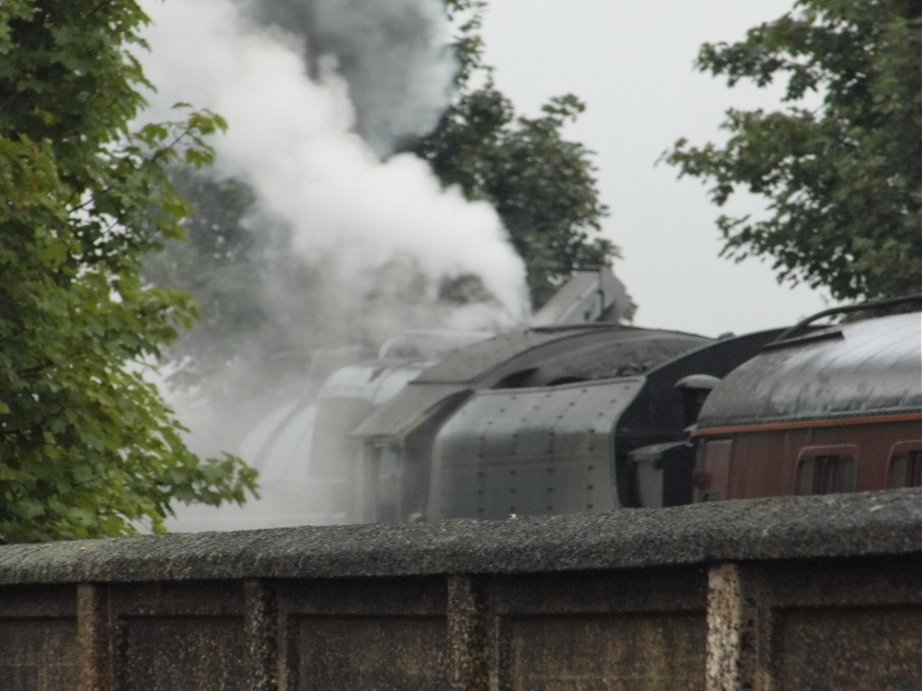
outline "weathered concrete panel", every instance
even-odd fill
[[[922,687],[922,606],[909,608],[853,608],[822,609],[814,608],[783,610],[776,613],[774,626],[776,646],[774,653],[776,689],[803,688],[836,691],[842,689],[901,689],[916,691]]]
[[[587,691],[615,689],[645,690],[676,689],[704,689],[704,677],[706,623],[703,614],[641,615],[627,616],[529,617],[512,619],[505,624],[509,638],[509,688],[539,691],[565,689],[578,689]]]
[[[436,618],[386,617],[368,618],[300,617],[294,625],[297,662],[297,683],[292,687],[302,691],[325,691],[336,688],[345,691],[425,689],[441,690],[447,687],[446,662],[447,633],[445,620]]]
[[[358,579],[352,578],[276,582],[274,586],[278,595],[283,616],[294,614],[308,615],[399,616],[443,616],[446,610],[447,596],[444,579],[429,577]]]
[[[127,691],[176,691],[180,689],[195,689],[205,691],[248,691],[242,618],[222,617],[128,617],[119,621],[116,639],[118,664],[116,678],[116,689]]]
[[[76,646],[77,623],[75,619],[59,619],[45,618],[23,619],[8,618],[0,621],[0,688],[4,691],[58,691],[77,688],[79,676],[79,659]]]
[[[617,571],[512,575],[496,580],[498,591],[495,603],[500,614],[531,614],[620,612],[625,613],[674,612],[688,609],[703,614],[707,604],[707,571],[702,568],[630,569]]]

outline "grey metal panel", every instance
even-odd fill
[[[568,343],[566,349],[542,361],[532,383],[535,386],[546,385],[565,378],[592,380],[639,375],[679,356],[711,342],[707,338],[671,332],[651,331],[623,332],[615,338],[611,333],[604,338],[582,339],[575,343]]]
[[[601,378],[621,371],[617,368],[627,367],[632,374],[659,364],[707,342],[703,337],[677,332],[618,326],[596,326],[587,327],[565,327],[507,333],[447,355],[438,363],[423,372],[415,381],[434,383],[472,383],[476,381],[488,386],[501,377],[516,371],[536,366],[547,367],[549,373],[554,368],[581,367],[585,378]],[[573,357],[577,350],[585,351],[580,357]]]
[[[450,384],[412,384],[403,389],[366,419],[352,432],[351,436],[364,438],[381,437],[401,438],[430,416],[441,404],[453,401],[464,394],[467,390],[465,386]]]
[[[484,390],[476,393],[446,421],[435,438],[429,513],[433,519],[453,517],[502,518],[511,514],[532,515],[618,508],[614,483],[614,426],[625,408],[632,402],[645,383],[642,376],[559,386],[522,389]]]
[[[532,326],[540,326],[587,323],[600,321],[612,311],[614,318],[607,321],[618,321],[629,302],[624,285],[617,279],[606,266],[596,271],[585,271],[577,272],[535,313],[530,321]]]
[[[504,334],[447,355],[443,360],[423,372],[392,399],[386,402],[352,433],[358,437],[402,437],[428,417],[428,412],[451,404],[445,399],[452,397],[457,400],[462,392],[496,385],[505,375],[528,369],[534,370],[531,385],[542,384],[564,377],[595,379],[634,374],[709,341],[705,338],[675,332],[621,327],[595,327],[581,329],[567,328]]]
[[[586,332],[620,330],[620,327],[590,327],[547,330],[538,331],[532,330],[505,333],[445,356],[440,362],[423,372],[418,381],[432,383],[468,383],[485,373],[530,349],[560,340],[574,337]]]
[[[922,411],[922,314],[911,313],[868,320],[829,328],[826,338],[813,338],[802,343],[774,347],[761,353],[727,375],[706,400],[699,418],[698,429],[744,424],[830,418],[856,415],[901,413]]]
[[[365,400],[376,406],[381,404],[392,398],[431,363],[426,362],[406,363],[387,365],[376,361],[345,366],[337,370],[326,379],[318,394],[318,399],[351,398]]]

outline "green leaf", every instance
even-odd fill
[[[922,92],[922,15],[919,4],[897,0],[866,3],[832,0],[798,0],[795,12],[751,29],[740,43],[701,46],[697,68],[725,78],[730,86],[745,78],[760,86],[782,82],[786,86],[780,109],[773,112],[729,110],[721,127],[730,134],[725,145],[694,146],[681,138],[663,158],[682,174],[707,180],[712,201],[723,207],[740,188],[765,197],[769,214],[761,219],[719,217],[717,224],[725,240],[723,255],[736,260],[749,256],[771,257],[780,281],[826,287],[834,298],[842,300],[895,296],[919,291],[922,286]],[[821,108],[803,100],[821,98]]]
[[[224,129],[223,119],[207,111],[186,113],[182,121],[148,124],[135,134],[128,128],[144,101],[138,89],[148,83],[130,49],[144,48],[138,32],[147,17],[133,0],[96,3],[89,13],[85,3],[39,3],[11,0],[0,3],[0,270],[0,303],[4,312],[0,325],[0,529],[8,540],[46,540],[131,534],[137,521],[147,519],[159,530],[174,501],[218,503],[238,500],[255,491],[255,477],[239,458],[219,467],[192,454],[176,431],[179,424],[155,387],[144,382],[138,373],[143,361],[161,352],[195,316],[189,296],[152,288],[140,278],[144,259],[161,245],[164,237],[180,237],[188,205],[171,186],[165,165],[183,158],[200,165],[212,160],[207,137]]]

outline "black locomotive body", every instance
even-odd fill
[[[698,501],[789,494],[869,490],[922,484],[922,314],[914,312],[825,327],[806,326],[796,335],[776,330],[717,340],[676,332],[603,323],[531,328],[496,336],[442,355],[432,363],[379,362],[355,366],[355,376],[366,376],[375,395],[357,396],[346,387],[319,399],[316,420],[327,429],[315,429],[312,462],[329,477],[351,487],[345,514],[348,521],[412,520],[463,517],[495,519],[511,516],[611,510],[623,507],[659,507]],[[419,373],[382,397],[374,379],[400,369]]]

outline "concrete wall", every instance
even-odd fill
[[[919,689],[922,685],[922,495],[916,489],[882,493],[727,502],[659,510],[636,510],[496,522],[456,521],[418,525],[390,524],[170,536],[0,547],[0,690],[139,689],[146,691],[189,689],[791,689]]]

